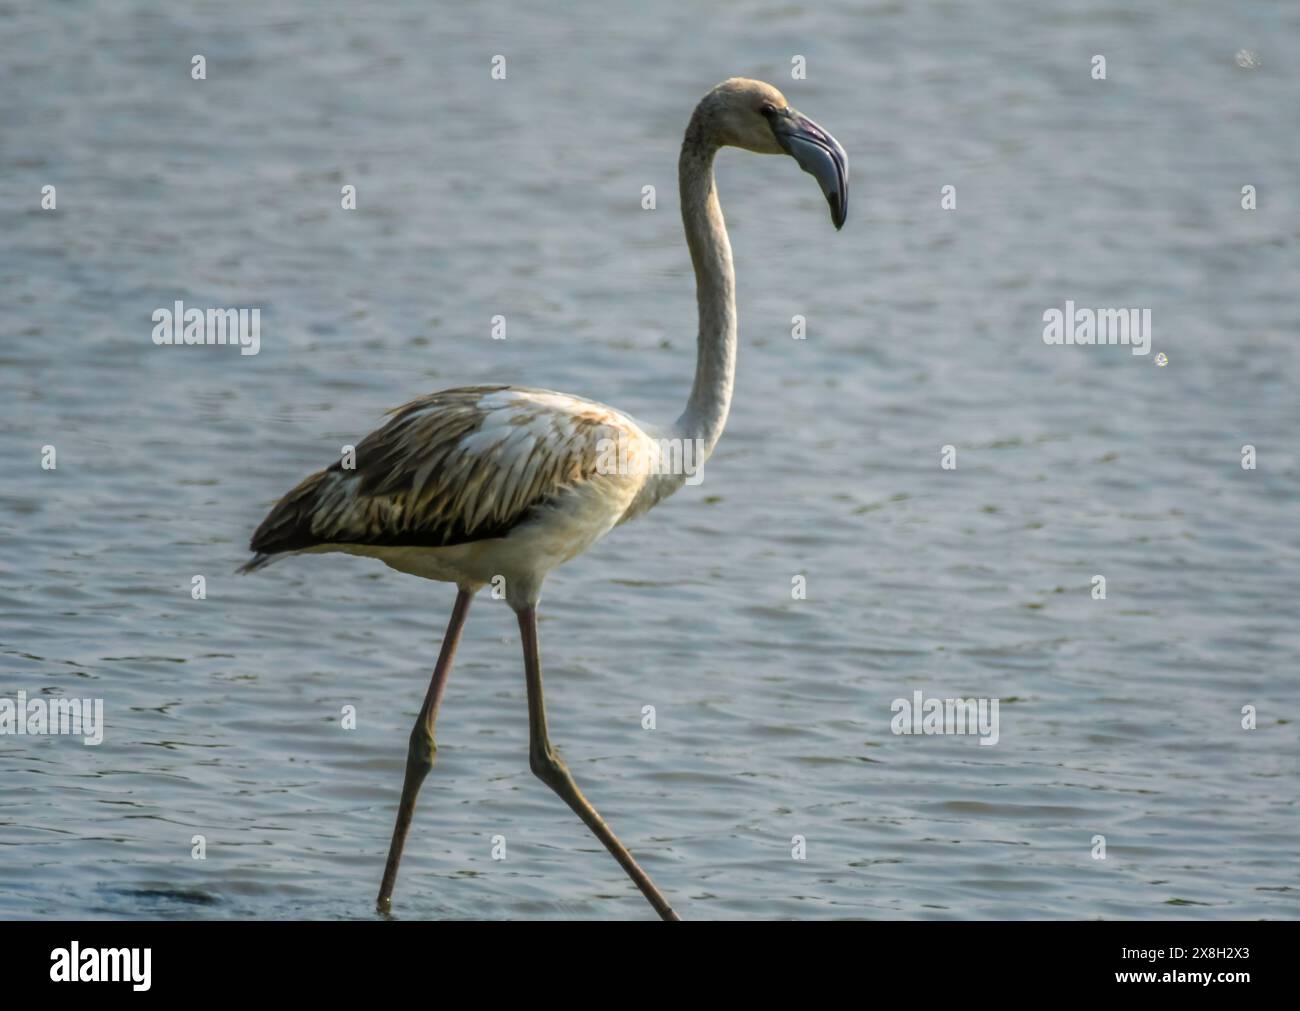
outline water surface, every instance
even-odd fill
[[[836,235],[814,183],[786,160],[725,153],[717,170],[737,263],[742,346],[732,420],[700,487],[689,489],[550,578],[541,626],[553,738],[588,794],[686,918],[1291,918],[1300,910],[1296,867],[1300,557],[1297,362],[1299,9],[1280,3],[771,4],[565,4],[565,14],[523,5],[0,3],[0,693],[103,698],[106,740],[0,737],[0,917],[369,917],[391,829],[407,742],[454,592],[345,555],[291,559],[253,577],[234,576],[250,533],[275,497],[378,424],[383,409],[438,388],[489,381],[528,383],[604,400],[650,421],[672,420],[685,400],[693,361],[694,299],[676,199],[676,151],[694,101],[733,73],[767,78],[838,137],[853,158],[851,219]],[[650,910],[575,817],[528,771],[526,706],[515,624],[506,606],[482,596],[471,613],[396,898],[402,917],[627,918]],[[262,352],[153,346],[151,312],[175,302],[262,308]],[[1044,345],[1041,313],[1069,298],[1082,306],[1151,308],[1154,353]],[[893,735],[890,704],[913,693],[1000,699],[1000,741]],[[192,54],[207,56],[207,81],[190,80]],[[1090,79],[1092,55],[1107,56],[1107,81]],[[38,208],[45,184],[57,186],[57,211]],[[490,78],[492,55],[507,56],[507,80]],[[794,54],[807,57],[807,80],[789,79]],[[40,469],[43,445],[57,447],[57,471]],[[493,315],[507,316],[507,340],[490,339]],[[790,340],[793,315],[807,317],[807,340]],[[338,206],[346,184],[357,186],[357,211]]]

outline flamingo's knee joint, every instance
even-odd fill
[[[530,751],[530,770],[541,780],[554,789],[569,777],[569,771],[567,767],[555,752],[549,748]]]
[[[436,757],[437,749],[436,742],[431,734],[422,726],[418,726],[412,731],[408,748],[408,765],[421,770],[427,773],[432,766]]]

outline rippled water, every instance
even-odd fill
[[[370,916],[401,781],[406,740],[454,593],[346,555],[295,558],[249,578],[234,576],[251,531],[275,497],[377,424],[382,410],[432,389],[483,381],[526,382],[605,400],[651,421],[678,415],[693,365],[694,304],[675,193],[675,155],[693,102],[732,73],[768,78],[839,138],[854,160],[851,221],[836,235],[814,183],[786,160],[727,153],[718,175],[737,260],[742,349],[733,418],[704,480],[551,577],[541,625],[553,737],[590,796],[685,917],[1295,917],[1300,563],[1297,330],[1300,10],[1282,3],[724,4],[431,5],[98,3],[0,4],[0,541],[0,693],[103,698],[105,741],[0,736],[0,916],[359,918]],[[528,771],[526,705],[513,616],[484,595],[472,610],[395,901],[402,917],[643,917],[651,911],[574,816]],[[178,299],[197,306],[261,306],[262,352],[153,346],[151,312]],[[1044,345],[1042,312],[1064,304],[1151,308],[1154,352]],[[1000,741],[893,735],[890,702],[913,693],[1001,699]],[[192,54],[207,56],[208,80],[190,80]],[[808,317],[808,340],[790,340],[792,315]],[[507,316],[508,340],[490,340],[489,319]],[[357,186],[357,211],[339,209],[344,184]],[[789,79],[793,54],[807,57],[807,80]],[[1107,56],[1107,80],[1090,79],[1092,55]],[[57,186],[57,210],[38,208],[44,185]],[[507,56],[507,80],[491,80],[492,55]],[[941,186],[956,186],[957,210],[940,209]],[[640,208],[644,185],[657,186],[658,210]]]

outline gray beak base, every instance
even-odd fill
[[[829,204],[832,221],[837,230],[841,229],[847,217],[848,193],[848,156],[836,139],[811,120],[791,108],[773,120],[772,129],[777,142],[804,170],[816,178]]]

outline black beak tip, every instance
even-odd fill
[[[832,222],[837,231],[842,230],[847,218],[847,209],[841,198],[838,194],[833,194],[827,199],[830,205],[831,217]]]

